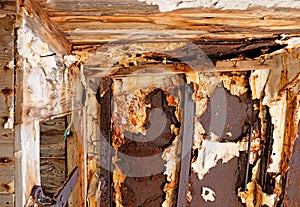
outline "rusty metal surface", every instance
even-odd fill
[[[34,186],[32,190],[31,195],[33,199],[35,204],[40,207],[61,207],[65,206],[71,194],[77,183],[79,175],[79,170],[77,166],[71,173],[67,179],[64,184],[55,194],[53,198],[48,198],[50,197],[45,196],[43,190],[41,186]]]
[[[194,122],[195,104],[192,99],[192,90],[190,86],[186,84],[184,84],[184,107],[182,129],[183,127],[182,142],[181,163],[179,179],[178,188],[178,192],[177,207],[185,207],[187,202],[186,200],[186,196],[188,192],[189,177],[191,161],[191,157],[192,151],[191,153],[193,142],[193,134],[194,134],[193,130]]]

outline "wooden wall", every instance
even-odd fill
[[[14,206],[14,138],[13,134],[14,114],[14,31],[15,15],[5,15],[0,18],[0,74],[1,72],[0,79],[0,206]],[[6,5],[6,1],[4,4]]]

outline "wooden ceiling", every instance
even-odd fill
[[[209,9],[188,9],[178,10],[171,12],[160,12],[157,6],[151,6],[137,0],[41,0],[37,0],[55,23],[73,45],[82,45],[101,44],[112,41],[119,40],[172,39],[185,38],[191,40],[205,41],[216,40],[244,40],[276,38],[282,33],[298,36],[300,33],[300,10],[274,9],[254,9],[250,11]]]

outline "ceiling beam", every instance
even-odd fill
[[[39,3],[38,3],[34,0],[24,0],[20,5],[20,6],[19,10],[21,14],[25,19],[27,24],[37,33],[45,40],[51,45],[51,47],[62,54],[70,54],[72,46],[71,44],[62,33],[58,27],[53,22],[49,17],[48,15],[40,5]]]

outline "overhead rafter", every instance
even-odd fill
[[[19,13],[20,11],[21,15],[23,15],[25,19],[27,24],[44,39],[48,41],[51,46],[55,48],[54,49],[62,54],[69,54],[71,50],[71,44],[62,33],[60,30],[50,19],[48,15],[40,5],[39,3],[38,3],[34,0],[25,0],[20,3]]]

